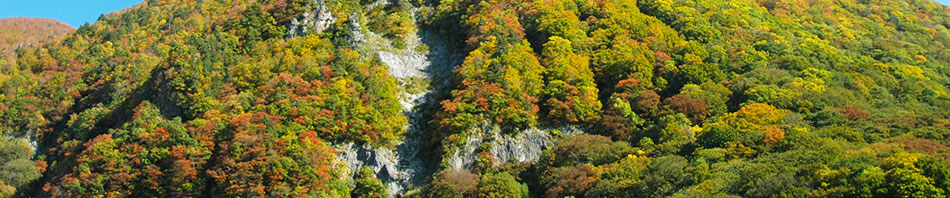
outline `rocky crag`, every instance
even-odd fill
[[[423,150],[422,140],[431,131],[425,127],[429,121],[425,115],[427,108],[438,105],[436,96],[449,89],[452,69],[461,63],[466,53],[460,48],[454,47],[449,40],[435,31],[422,28],[418,25],[414,25],[414,31],[407,39],[408,47],[401,49],[394,48],[391,41],[364,28],[363,21],[351,20],[349,24],[352,35],[350,42],[357,50],[368,56],[376,56],[390,68],[390,74],[397,79],[403,87],[401,102],[404,113],[410,120],[406,128],[406,136],[395,149],[381,148],[352,143],[336,145],[338,159],[348,170],[344,177],[353,177],[355,171],[367,166],[376,173],[376,177],[386,184],[392,197],[398,197],[433,173],[438,165],[424,163],[427,154]],[[571,127],[544,130],[535,128],[524,130],[516,135],[504,135],[498,126],[493,124],[485,124],[472,130],[476,132],[467,138],[461,147],[450,152],[443,161],[448,162],[449,168],[471,168],[477,159],[476,153],[479,146],[486,143],[492,144],[489,153],[500,163],[512,161],[517,162],[535,161],[543,150],[553,145],[557,138],[583,132],[579,129]],[[327,8],[323,0],[314,0],[315,9],[292,21],[288,28],[288,36],[295,37],[323,31],[337,20]],[[389,1],[379,1],[367,7],[385,6]],[[418,9],[412,9],[413,18],[417,18]]]

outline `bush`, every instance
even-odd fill
[[[388,188],[378,179],[376,177],[375,173],[368,167],[362,167],[357,174],[357,178],[355,182],[355,187],[350,194],[354,197],[369,198],[384,198],[389,197]]]
[[[505,172],[501,172],[499,173],[489,173],[482,176],[478,183],[477,197],[488,198],[529,198],[529,193],[526,185],[518,182],[513,176]]]
[[[474,196],[480,182],[480,177],[466,170],[453,169],[443,170],[443,171],[436,175],[429,189],[429,193],[426,197],[440,198],[442,197],[453,198],[470,197]]]

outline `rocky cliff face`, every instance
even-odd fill
[[[335,146],[338,153],[338,160],[345,162],[349,172],[344,176],[352,179],[354,171],[361,169],[363,167],[368,167],[375,172],[378,179],[387,185],[391,194],[395,195],[402,192],[412,175],[405,166],[400,166],[400,156],[391,149],[381,148],[375,148],[365,145],[359,145],[351,143],[349,144]]]
[[[477,159],[478,148],[483,144],[488,143],[490,144],[488,153],[497,160],[496,165],[507,162],[527,162],[537,160],[542,152],[549,147],[554,145],[559,136],[568,136],[583,133],[581,130],[573,127],[563,127],[559,129],[548,129],[544,130],[535,128],[524,130],[514,135],[504,134],[498,125],[488,124],[483,125],[470,131],[471,135],[465,139],[461,147],[454,151],[447,161],[451,168],[460,169],[473,168]]]
[[[292,19],[291,24],[288,25],[287,32],[289,37],[296,37],[305,36],[305,35],[324,31],[338,19],[332,15],[324,0],[313,0],[313,5],[315,5],[315,9],[309,12],[305,12],[302,16]]]
[[[417,106],[429,104],[433,102],[427,95],[432,93],[433,89],[427,89],[419,93],[403,93],[400,102],[403,106],[404,112],[411,120],[407,127],[407,137],[398,145],[397,149],[375,148],[367,146],[350,144],[337,147],[339,160],[347,163],[349,170],[353,171],[365,167],[370,167],[376,174],[377,178],[387,185],[392,196],[398,196],[410,185],[421,179],[426,171],[423,161],[419,158],[421,137],[425,133],[419,125],[426,124],[422,117],[422,113]],[[434,56],[439,56],[438,53],[425,54],[411,50],[392,52],[385,49],[373,49],[372,51],[385,63],[390,67],[390,73],[403,84],[408,84],[413,79],[431,79],[430,71],[441,70],[434,67],[452,67],[448,65],[434,65],[430,59]],[[421,44],[421,37],[410,37],[415,40],[414,45]],[[370,32],[366,32],[367,36],[375,36]],[[354,35],[364,35],[364,33],[354,33]],[[350,172],[347,177],[353,177]]]
[[[381,61],[389,66],[391,74],[405,87],[421,82],[434,82],[423,86],[424,90],[412,92],[408,91],[403,92],[400,101],[403,107],[403,111],[410,121],[406,127],[407,133],[406,137],[395,149],[383,148],[374,148],[367,145],[347,144],[335,146],[338,152],[338,160],[345,163],[349,171],[344,177],[353,178],[353,172],[367,166],[376,173],[376,177],[386,184],[392,197],[399,197],[408,187],[427,176],[429,172],[426,168],[426,163],[420,158],[422,137],[427,133],[422,126],[427,123],[423,115],[424,107],[438,103],[432,97],[441,87],[448,84],[446,74],[456,65],[460,64],[464,56],[458,49],[447,46],[444,38],[434,32],[427,30],[418,29],[407,38],[408,47],[402,50],[393,48],[390,41],[375,33],[362,28],[362,23],[356,20],[350,20],[349,24],[352,35],[350,42],[358,51],[366,56],[378,56]],[[382,6],[389,1],[378,1],[370,6]],[[421,45],[427,45],[429,50],[425,51],[415,50]],[[318,6],[316,13],[322,12]],[[358,19],[361,17],[349,17],[353,19]]]

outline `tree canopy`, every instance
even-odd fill
[[[939,197],[950,195],[950,29],[950,8],[927,0],[732,0],[389,0],[385,1],[311,0],[147,0],[131,8],[103,15],[98,21],[65,34],[54,22],[37,31],[63,36],[36,39],[4,27],[24,25],[0,21],[0,108],[0,197],[386,197],[396,194],[419,197]],[[399,166],[412,166],[412,183],[387,179],[389,168],[375,163],[348,164],[337,149],[355,145],[421,157],[422,165],[398,159]],[[386,55],[424,59],[423,80],[395,77],[393,58]],[[390,156],[359,152],[356,160],[379,160]],[[472,166],[456,167],[448,161],[470,161]]]

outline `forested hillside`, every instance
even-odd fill
[[[247,0],[149,0],[122,11],[105,15],[67,35],[16,50],[16,60],[0,67],[0,131],[5,137],[0,143],[0,196],[41,197],[717,197],[950,197],[950,8],[928,0],[734,0]]]
[[[51,19],[35,18],[16,17],[14,18],[0,18],[0,57],[4,57],[6,61],[13,62],[15,57],[15,49],[24,46],[37,44],[50,39],[67,34],[74,29],[70,26],[59,21]]]
[[[9,100],[5,94],[11,92],[17,92],[18,87],[7,86],[7,82],[15,79],[19,70],[15,63],[16,57],[15,50],[21,47],[35,45],[65,35],[73,30],[73,28],[59,21],[50,19],[32,18],[4,18],[0,19],[0,85],[3,85],[3,90],[0,94],[0,98],[4,98],[4,103],[0,105],[0,109],[4,109],[3,115],[7,115],[7,104],[16,103]],[[16,193],[16,189],[26,186],[33,180],[40,177],[43,165],[31,160],[34,156],[29,137],[6,129],[8,122],[4,119],[2,126],[4,137],[0,137],[0,172],[0,197],[9,197]]]

